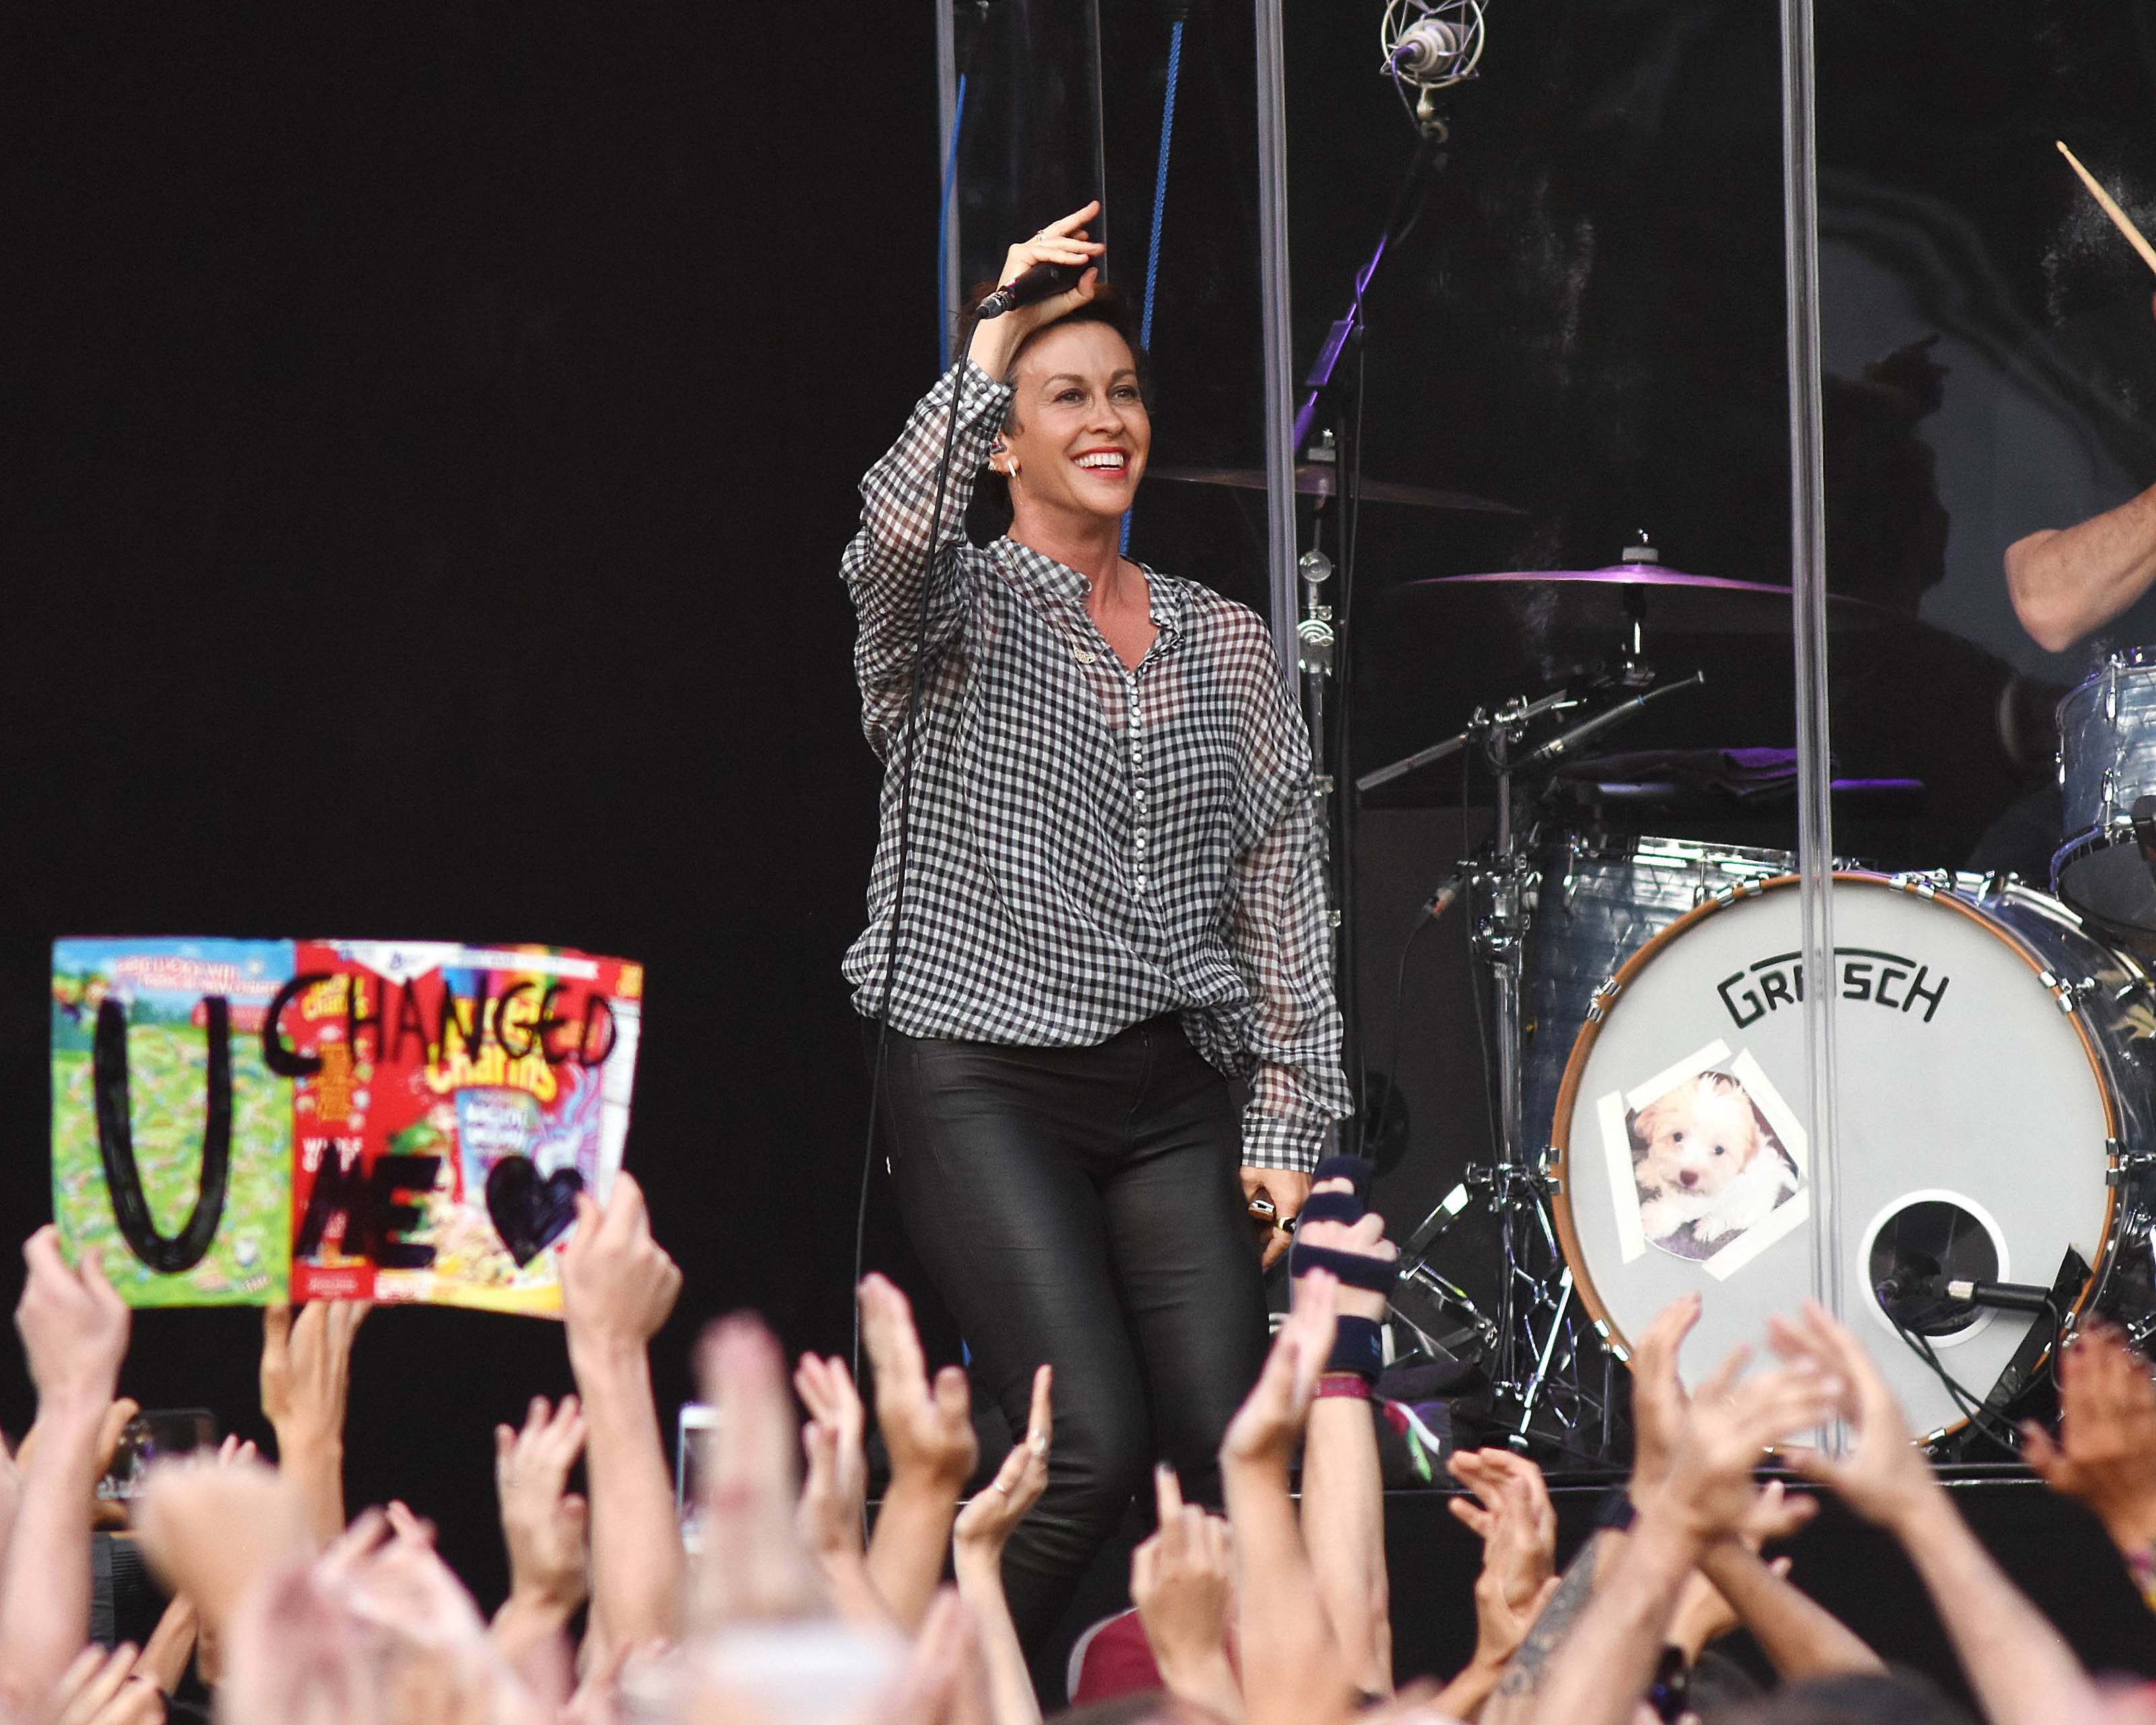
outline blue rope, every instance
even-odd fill
[[[1141,346],[1150,347],[1165,202],[1167,194],[1173,129],[1185,20],[1179,16],[1173,23],[1160,136],[1152,228],[1142,312],[1140,336]]]
[[[1168,188],[1173,129],[1185,20],[1180,14],[1173,22],[1159,142],[1152,218],[1141,317],[1140,345],[1150,349],[1165,203]],[[1122,526],[1121,550],[1127,554],[1131,529],[1130,515],[1127,512]]]
[[[962,72],[957,80],[951,135],[940,200],[937,246],[937,321],[939,338],[940,371],[948,371],[952,362],[947,254],[948,224],[958,157],[958,146],[968,87],[968,76]]]

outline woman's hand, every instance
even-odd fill
[[[1007,285],[1039,263],[1062,264],[1084,270],[1075,287],[977,326],[968,356],[976,366],[998,382],[1006,381],[1013,355],[1028,336],[1090,300],[1098,280],[1096,264],[1106,247],[1088,239],[1086,223],[1100,212],[1097,199],[1009,248],[997,285]]]
[[[1308,1173],[1245,1165],[1240,1168],[1240,1181],[1246,1204],[1263,1194],[1274,1204],[1275,1213],[1269,1232],[1261,1235],[1261,1269],[1267,1270],[1288,1250],[1292,1240],[1289,1225],[1299,1214],[1311,1192],[1311,1179]]]

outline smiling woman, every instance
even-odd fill
[[[1217,1447],[1227,1420],[1255,1378],[1265,1343],[1260,1266],[1286,1247],[1281,1230],[1254,1250],[1245,1204],[1262,1192],[1285,1220],[1300,1209],[1326,1127],[1349,1112],[1312,803],[1310,744],[1259,618],[1213,593],[1121,557],[1118,534],[1151,452],[1144,365],[1121,301],[1099,283],[1089,206],[1009,250],[1003,282],[1044,261],[1084,270],[1073,290],[979,326],[964,362],[937,383],[863,485],[863,523],[844,562],[860,626],[855,658],[868,737],[886,763],[868,927],[845,962],[860,1012],[888,1019],[885,1122],[901,1220],[970,1345],[976,1378],[1022,1431],[1036,1366],[1054,1365],[1059,1411],[1050,1487],[1006,1551],[1006,1588],[1020,1632],[1044,1632],[1158,1457],[1171,1460],[1193,1496],[1217,1499]],[[983,465],[1009,489],[1009,533],[977,547],[957,527]],[[947,424],[953,428],[947,506],[932,531]],[[1227,1077],[1247,1078],[1251,1096],[1239,1121]],[[921,702],[907,725],[917,664]]]

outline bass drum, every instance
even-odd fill
[[[1943,1434],[1964,1423],[1962,1408],[1882,1307],[1874,1288],[1904,1264],[1952,1277],[2053,1285],[2074,1253],[2087,1268],[2074,1276],[2068,1302],[2076,1312],[2096,1293],[2111,1255],[2118,1209],[2118,1172],[2148,1149],[2151,978],[2137,960],[2102,944],[2059,902],[2009,880],[1841,874],[1834,895],[1841,1312],[1871,1348],[1917,1430]],[[1794,1311],[1812,1293],[1811,1183],[1797,881],[1787,878],[1737,886],[1702,904],[1645,945],[1596,993],[1565,1070],[1555,1111],[1558,1231],[1584,1301],[1622,1356],[1654,1314],[1686,1291],[1702,1292],[1702,1316],[1682,1363],[1690,1383],[1739,1344],[1761,1345],[1768,1315]],[[2039,1318],[1934,1304],[1901,1312],[1949,1373],[1981,1400]]]

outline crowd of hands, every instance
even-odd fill
[[[904,1295],[878,1276],[860,1287],[861,1333],[891,1478],[869,1535],[866,1408],[844,1361],[805,1355],[790,1374],[775,1337],[751,1314],[720,1318],[701,1337],[696,1366],[717,1419],[701,1471],[698,1552],[685,1550],[647,1355],[681,1287],[633,1178],[620,1177],[603,1210],[587,1196],[560,1259],[572,1394],[496,1430],[497,1487],[511,1586],[490,1621],[435,1552],[430,1525],[396,1502],[347,1520],[341,1484],[348,1362],[366,1306],[336,1302],[266,1313],[260,1388],[277,1466],[243,1444],[154,1466],[134,1507],[134,1535],[172,1601],[142,1647],[88,1645],[96,1485],[134,1404],[116,1397],[130,1317],[91,1255],[70,1267],[50,1227],[31,1236],[17,1326],[38,1399],[34,1427],[0,1469],[0,1725],[141,1725],[160,1719],[191,1667],[231,1725],[608,1725],[677,1720],[703,1725],[1039,1725],[1041,1715],[1001,1589],[1004,1547],[1047,1486],[1054,1427],[1051,1373],[1037,1373],[1029,1422],[986,1487],[965,1497],[981,1461],[963,1370],[929,1371]],[[1183,1502],[1173,1472],[1158,1474],[1158,1530],[1134,1554],[1131,1594],[1163,1685],[1111,1716],[1176,1725],[1477,1719],[1496,1725],[1640,1725],[1663,1654],[1748,1629],[1784,1685],[1747,1718],[1808,1720],[1802,1697],[1821,1683],[1893,1681],[1872,1649],[1790,1581],[1788,1560],[1763,1554],[1810,1519],[1816,1497],[1754,1477],[1768,1451],[1897,1540],[1924,1582],[1990,1725],[2156,1720],[2139,1693],[2094,1681],[1966,1527],[1861,1344],[1817,1307],[1772,1323],[1769,1364],[1733,1357],[1685,1392],[1676,1358],[1699,1309],[1689,1296],[1659,1316],[1633,1353],[1636,1445],[1629,1527],[1597,1531],[1560,1578],[1550,1493],[1534,1464],[1502,1450],[1455,1453],[1454,1514],[1483,1542],[1472,1660],[1450,1677],[1394,1686],[1378,1465],[1369,1403],[1317,1394],[1339,1316],[1382,1316],[1384,1298],[1315,1271],[1297,1278],[1294,1305],[1220,1450],[1224,1517]],[[2115,1332],[2089,1327],[2061,1360],[2062,1434],[2030,1434],[2027,1457],[2048,1481],[2092,1508],[2143,1582],[2156,1528],[2156,1387]],[[1306,1223],[1312,1245],[1390,1258],[1380,1219]],[[1847,1440],[1832,1450],[1790,1446],[1839,1420]]]

